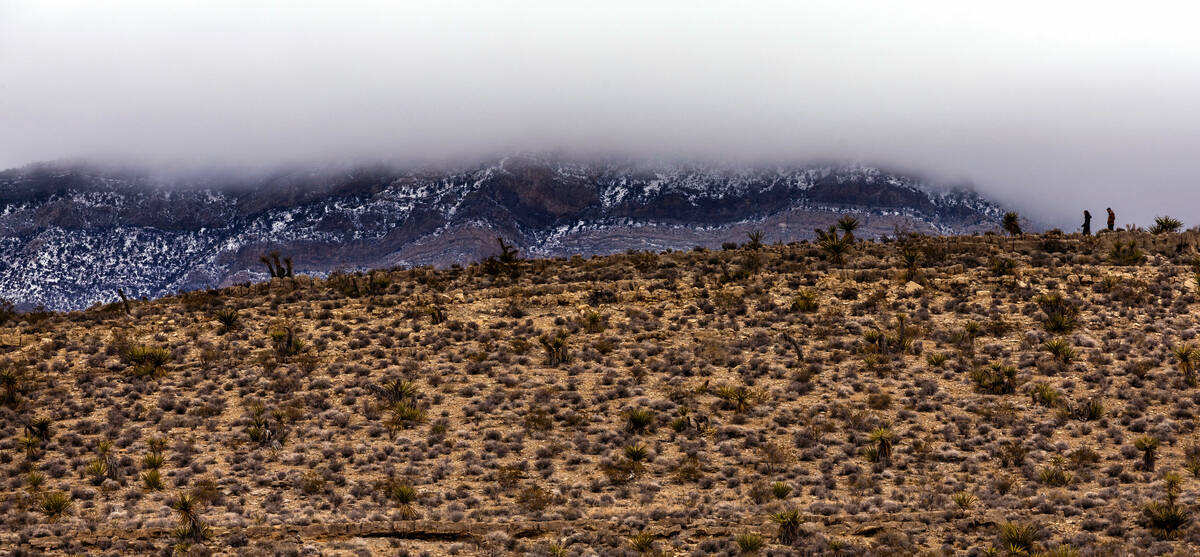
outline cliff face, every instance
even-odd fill
[[[84,166],[38,165],[0,173],[0,295],[21,305],[71,310],[115,299],[118,287],[135,297],[151,297],[266,276],[257,259],[264,251],[277,250],[293,257],[298,272],[321,274],[337,269],[470,263],[495,252],[495,236],[505,236],[527,255],[605,254],[633,249],[681,249],[744,240],[746,231],[763,229],[769,242],[811,239],[814,227],[828,225],[847,211],[861,220],[860,237],[888,234],[897,228],[929,233],[967,233],[994,229],[1003,210],[971,191],[940,188],[906,176],[863,167],[800,167],[734,168],[715,166],[569,162],[533,157],[510,157],[490,163],[450,170],[402,170],[379,166],[290,172],[252,178],[163,179],[136,172],[97,171]]]

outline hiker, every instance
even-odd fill
[[[1107,208],[1108,217],[1107,218],[1107,228],[1109,231],[1113,231],[1115,226],[1115,214],[1111,208]]]
[[[1092,216],[1088,210],[1084,210],[1084,222],[1082,227],[1083,235],[1086,236],[1091,236],[1091,222]]]

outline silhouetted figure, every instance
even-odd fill
[[[1091,236],[1091,222],[1092,216],[1088,210],[1084,210],[1084,220],[1082,228],[1083,235],[1087,236]]]
[[[1113,231],[1115,226],[1115,214],[1111,208],[1107,208],[1108,217],[1107,218],[1107,228],[1109,231]]]

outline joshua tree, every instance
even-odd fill
[[[837,225],[843,232],[844,237],[849,238],[849,241],[853,241],[855,237],[853,232],[858,228],[859,224],[857,219],[849,215],[844,215],[838,220]]]
[[[518,251],[510,244],[506,244],[502,237],[497,237],[497,241],[502,252],[496,256],[499,262],[505,264],[512,264],[518,261]]]
[[[889,463],[892,453],[892,449],[895,443],[895,433],[889,428],[885,427],[881,427],[874,430],[870,435],[870,441],[875,444],[874,448],[875,450],[874,454],[877,459],[877,461],[885,465]]]
[[[176,500],[172,502],[171,507],[176,513],[179,526],[174,533],[181,541],[201,541],[207,538],[209,534],[209,530],[202,520],[199,513],[203,501],[195,494],[190,492],[180,493]]]
[[[1020,219],[1019,214],[1013,211],[1009,211],[1004,214],[1002,222],[1002,227],[1013,239],[1013,247],[1015,250],[1015,239],[1023,233],[1020,224]]]
[[[1143,453],[1143,458],[1142,467],[1144,471],[1151,472],[1154,470],[1155,460],[1155,453],[1159,445],[1159,440],[1154,437],[1146,435],[1140,437],[1135,440],[1135,448]]]
[[[122,301],[124,310],[127,315],[131,314],[131,310],[130,303],[126,295],[122,289],[117,289],[117,293],[121,300]]]
[[[538,339],[546,350],[547,356],[547,364],[553,366],[568,362],[570,358],[567,345],[568,332],[560,330],[553,336],[543,335]]]
[[[502,237],[497,237],[497,242],[501,252],[486,258],[483,262],[483,269],[485,273],[494,276],[507,275],[511,278],[515,278],[519,272],[519,268],[517,264],[520,260],[518,256],[518,250],[511,244],[506,243]]]
[[[1200,358],[1200,351],[1193,345],[1189,343],[1185,343],[1174,348],[1172,352],[1177,361],[1178,368],[1183,376],[1186,383],[1190,386],[1196,386],[1195,365]]]
[[[749,241],[746,245],[747,248],[753,250],[759,250],[762,246],[762,239],[764,235],[762,231],[756,230],[748,233],[748,237]]]
[[[815,229],[817,236],[817,245],[823,250],[829,253],[834,262],[840,263],[844,261],[844,255],[851,247],[853,240],[853,236],[849,234],[839,237],[836,226],[830,225],[827,230]]]
[[[920,264],[922,255],[919,249],[911,245],[906,245],[901,250],[900,255],[904,270],[904,281],[920,282]]]
[[[260,261],[267,266],[269,273],[272,278],[280,278],[293,277],[293,265],[290,257],[285,257],[281,259],[278,251],[273,251],[266,255],[260,256]]]

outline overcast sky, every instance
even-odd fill
[[[1072,225],[1084,207],[1097,214],[1112,204],[1121,222],[1147,223],[1155,214],[1169,213],[1200,225],[1200,12],[1191,2],[791,1],[787,2],[621,1],[424,2],[0,1],[0,169],[42,160],[79,156],[207,165],[371,157],[393,159],[464,157],[515,149],[597,150],[634,156],[805,161],[830,158],[895,165],[947,180],[967,182],[1032,216]]]

